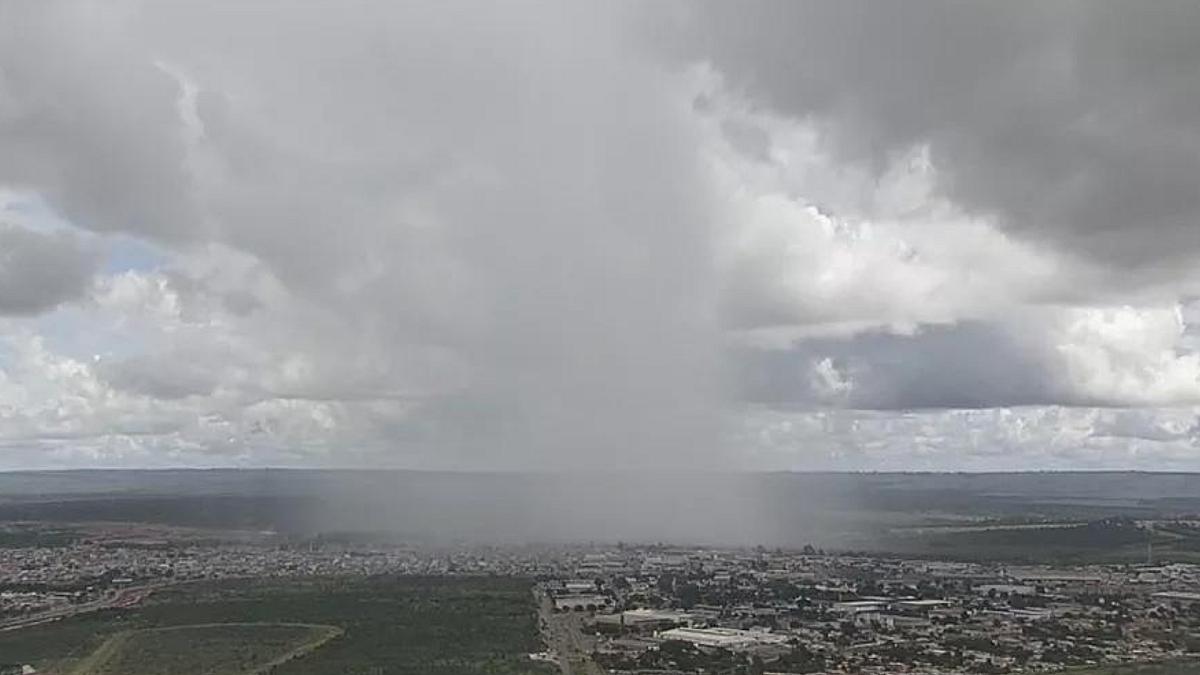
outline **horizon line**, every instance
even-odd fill
[[[143,473],[188,472],[245,472],[348,473],[381,472],[425,474],[528,475],[570,475],[574,474],[607,475],[678,473],[709,475],[739,475],[756,476],[779,475],[976,475],[1108,474],[1187,475],[1200,475],[1200,470],[1111,468],[1103,469],[1023,469],[970,470],[958,469],[934,470],[856,470],[849,469],[813,470],[781,469],[749,470],[703,470],[669,469],[594,470],[584,469],[544,470],[444,469],[429,469],[394,467],[316,467],[270,466],[243,467],[233,466],[181,466],[177,467],[97,467],[0,469],[0,474],[57,474],[110,472]]]

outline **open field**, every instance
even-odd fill
[[[951,559],[1072,564],[1089,563],[1143,563],[1150,551],[1157,561],[1200,562],[1200,530],[1170,522],[1135,521],[1121,517],[1081,523],[991,524],[968,527],[955,526],[898,528],[881,537],[874,548],[907,555],[928,556]]]
[[[72,667],[71,675],[187,675],[193,673],[221,673],[231,675],[256,675],[312,651],[342,633],[340,628],[324,625],[269,623],[229,623],[159,628],[120,632],[108,638],[91,654]]]
[[[540,649],[534,603],[528,582],[505,578],[444,578],[390,577],[361,580],[322,579],[282,582],[234,582],[188,585],[160,592],[147,606],[126,610],[108,610],[50,624],[0,634],[0,663],[31,663],[44,672],[62,675],[155,675],[209,673],[240,675],[279,661],[272,675],[376,674],[503,674],[546,673],[545,667],[529,663],[523,655]],[[198,643],[214,647],[206,663],[197,662]],[[285,658],[297,650],[304,652],[292,659]]]

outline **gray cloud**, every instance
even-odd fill
[[[117,362],[99,364],[98,377],[107,384],[117,389],[160,399],[180,399],[189,397],[210,395],[220,382],[220,373],[213,369],[209,359],[196,359],[190,355],[178,353],[167,356],[136,356]]]
[[[136,43],[122,34],[130,8],[102,3],[52,2],[35,5],[7,4],[0,8],[0,165],[0,181],[40,192],[60,213],[79,226],[103,232],[124,231],[156,239],[174,240],[196,238],[202,225],[193,207],[185,164],[184,136],[175,104],[179,85],[157,66],[152,55],[138,51]]]
[[[77,236],[65,233],[45,234],[10,225],[0,224],[0,315],[29,315],[36,314],[82,296],[88,286],[97,267],[97,254]]]
[[[834,405],[865,410],[983,408],[1071,402],[1080,403],[1057,367],[1037,344],[1023,344],[1017,336],[999,325],[965,321],[954,325],[932,326],[910,335],[871,330],[846,339],[817,338],[798,341],[788,350],[745,349],[739,355],[741,383],[747,399],[783,408]]]
[[[817,119],[840,156],[881,168],[893,157],[915,145],[928,145],[943,192],[970,209],[997,215],[1005,228],[1022,236],[1122,266],[1157,267],[1160,276],[1200,253],[1200,84],[1194,74],[1200,69],[1200,6],[1192,2],[963,3],[939,0],[884,4],[854,0],[850,2],[689,3],[664,24],[685,57],[712,61],[734,87],[787,114]]]
[[[1200,253],[1194,28],[1192,5],[880,3],[599,4],[539,2],[517,4],[355,2],[350,10],[321,2],[210,3],[182,0],[151,3],[72,0],[0,5],[0,187],[32,193],[80,229],[156,242],[156,268],[101,275],[88,305],[60,320],[78,322],[71,340],[39,340],[36,319],[11,338],[0,376],[0,405],[14,439],[92,439],[79,453],[165,463],[192,447],[206,461],[388,464],[488,468],[658,467],[741,460],[755,451],[719,452],[722,413],[749,402],[795,418],[804,443],[826,435],[835,460],[866,469],[874,456],[863,448],[894,435],[888,467],[935,447],[930,462],[965,448],[986,463],[1011,448],[1032,454],[1021,424],[1053,432],[1057,405],[1186,406],[1200,401],[1200,360],[1185,350],[1196,320],[1176,317],[1175,300],[1197,281],[1181,264]],[[95,267],[79,238],[0,229],[0,313],[34,314],[82,293]],[[1054,449],[1070,460],[1117,438],[1183,453],[1181,431],[1135,415],[1094,424]],[[957,443],[975,420],[994,419],[988,442]],[[1011,425],[1000,412],[1019,406],[1047,406]],[[759,346],[721,350],[726,340]]]
[[[1200,404],[1200,355],[1186,346],[1189,318],[1179,306],[1028,308],[986,321],[970,320],[921,326],[902,332],[881,328],[837,336],[797,338],[786,344],[770,343],[738,348],[739,379],[746,397],[757,402],[783,407],[840,407],[887,410],[981,408],[1051,405],[1121,408],[1188,408]]]
[[[446,452],[504,456],[497,464],[652,463],[665,456],[709,463],[714,454],[716,324],[705,184],[695,163],[686,96],[626,35],[630,6],[537,2],[515,8],[468,2],[411,3],[363,2],[349,12],[318,2],[228,5],[194,2],[128,4],[65,2],[5,9],[4,91],[8,92],[0,119],[0,179],[31,187],[82,228],[125,231],[182,248],[184,242],[216,242],[253,255],[281,282],[301,324],[281,346],[296,351],[266,393],[297,398],[335,391],[337,398],[413,389],[403,374],[434,370],[410,363],[411,354],[433,354],[463,376],[472,414],[444,419]],[[174,367],[168,381],[150,361],[114,363],[105,375],[121,387],[171,398],[210,388],[210,381]]]

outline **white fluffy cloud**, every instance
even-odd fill
[[[845,410],[804,411],[754,410],[741,419],[734,438],[747,449],[758,466],[779,470],[1005,471],[1050,470],[1195,470],[1200,441],[1197,424],[1200,408],[1134,409],[1046,406],[1014,408],[910,411],[901,413]]]

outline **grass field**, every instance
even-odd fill
[[[1089,522],[1000,525],[987,524],[971,528],[952,525],[940,527],[928,526],[896,529],[880,540],[883,549],[898,554],[964,560],[1070,564],[1093,563],[1134,563],[1146,560],[1147,545],[1153,543],[1154,558],[1161,561],[1200,562],[1200,530],[1160,524],[1150,530],[1128,519],[1103,519]]]
[[[494,675],[546,674],[546,667],[528,662],[523,655],[540,649],[533,598],[527,581],[503,578],[439,578],[391,577],[366,580],[321,579],[286,582],[237,582],[191,585],[160,592],[146,607],[102,612],[0,635],[0,663],[29,663],[52,675],[244,675],[268,663],[285,660],[270,669],[271,675],[471,675],[479,672]],[[339,632],[314,649],[287,661],[280,657],[316,638],[322,625]]]
[[[70,675],[183,675],[199,673],[218,673],[232,675],[256,675],[318,648],[341,633],[340,629],[326,625],[269,623],[180,626],[119,632],[109,637],[94,651],[71,668]]]

